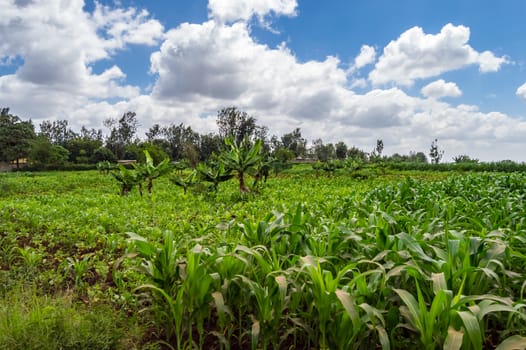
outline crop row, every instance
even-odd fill
[[[480,349],[485,348],[526,349],[525,291],[526,255],[526,174],[431,175],[394,173],[360,182],[341,175],[329,178],[300,174],[270,179],[255,196],[240,196],[235,184],[225,182],[219,193],[185,193],[167,180],[159,178],[154,195],[142,198],[136,191],[123,198],[111,178],[91,172],[73,173],[14,174],[0,178],[4,191],[0,199],[0,238],[3,253],[0,257],[0,295],[4,297],[18,282],[30,283],[49,297],[72,290],[76,299],[93,306],[102,303],[154,326],[155,332],[144,339],[153,346],[178,348],[329,348],[333,349],[406,348]],[[7,297],[0,300],[0,312],[7,304]]]
[[[198,243],[183,250],[171,231],[165,232],[160,242],[130,233],[132,245],[148,282],[138,288],[148,296],[148,305],[167,342],[179,348],[195,346],[201,348],[328,348],[332,349],[411,348],[483,349],[501,344],[499,348],[525,348],[525,329],[524,279],[526,250],[524,192],[524,177],[520,175],[482,175],[451,178],[440,182],[426,183],[409,179],[390,185],[375,188],[360,197],[335,199],[312,207],[301,205],[270,214],[261,220],[243,220],[221,226],[224,234],[215,237],[216,246],[204,246]]]

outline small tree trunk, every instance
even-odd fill
[[[152,193],[153,184],[153,180],[154,179],[150,178],[148,180],[147,190],[148,188],[148,194],[151,195]]]
[[[249,191],[248,187],[245,185],[244,174],[243,172],[239,172],[239,184],[240,192],[243,193],[248,193]]]
[[[257,173],[255,177],[254,176],[254,181],[252,187],[255,189],[261,177],[260,173]]]
[[[123,184],[121,188],[121,196],[127,196],[131,190],[130,186],[126,184]]]

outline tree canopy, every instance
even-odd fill
[[[27,158],[31,148],[31,141],[36,137],[34,129],[34,126],[31,121],[23,121],[17,116],[9,114],[9,108],[2,108],[0,111],[0,161],[16,161],[17,169],[19,166],[19,160],[22,158]]]

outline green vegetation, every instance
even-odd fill
[[[200,172],[189,171],[156,178],[155,191],[143,198],[133,186],[125,197],[119,195],[120,185],[113,177],[97,172],[0,173],[0,349],[89,349],[192,348],[215,349],[287,349],[291,348],[364,349],[435,349],[526,349],[526,207],[526,176],[522,173],[477,173],[394,171],[387,165],[366,168],[349,161],[350,166],[336,167],[330,176],[318,176],[310,165],[297,165],[259,184],[257,193],[241,193],[239,181],[225,181],[214,191],[193,190],[185,193],[176,187],[193,188]],[[141,164],[127,171],[139,173]],[[367,172],[369,176],[357,177],[349,175]],[[239,146],[226,151],[232,157]],[[224,169],[209,176],[224,176]]]

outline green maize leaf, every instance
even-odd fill
[[[364,303],[363,303],[359,305],[360,308],[364,310],[373,324],[374,324],[378,323],[375,321],[380,321],[380,322],[384,327],[385,323],[385,322],[383,317],[380,311],[374,307],[368,304]]]
[[[470,312],[466,311],[461,311],[457,313],[461,319],[463,323],[465,331],[468,336],[471,343],[475,350],[482,349],[482,336],[479,323],[475,315]]]
[[[490,300],[505,305],[513,305],[513,301],[511,298],[505,297],[501,297],[496,295],[490,294],[482,294],[484,295],[480,295],[464,296],[460,297],[458,301],[458,305],[465,304],[467,304],[474,301],[483,300]]]
[[[409,310],[411,317],[411,322],[418,330],[423,330],[422,316],[419,309],[419,305],[417,301],[412,294],[405,290],[401,289],[393,289],[400,297]]]
[[[448,309],[450,304],[450,299],[447,294],[445,290],[440,290],[435,296],[431,305],[429,313],[429,317],[428,321],[429,321],[431,325],[438,317],[443,311]]]
[[[482,302],[480,305],[479,303],[480,309],[480,310],[476,317],[480,320],[481,320],[485,317],[484,316],[490,313],[499,312],[510,312],[515,313],[519,311],[514,308],[514,307],[507,305],[498,304],[484,305],[483,307]]]
[[[345,309],[353,324],[353,328],[356,330],[358,329],[360,324],[360,320],[359,315],[355,307],[354,301],[353,299],[348,292],[339,289],[335,291],[335,293],[344,308]]]
[[[377,326],[376,329],[378,332],[379,339],[383,350],[389,350],[390,348],[390,342],[389,337],[384,327]]]
[[[430,257],[426,254],[422,248],[422,246],[411,236],[404,232],[402,232],[396,235],[396,236],[401,243],[406,246],[409,251],[416,254],[416,258],[417,257],[425,261],[435,263],[435,260]]]

